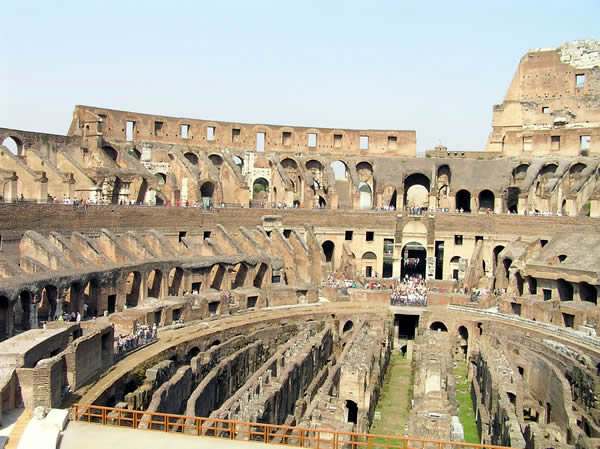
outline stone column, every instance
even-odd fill
[[[11,176],[4,179],[5,182],[4,187],[4,201],[9,203],[16,202],[18,199],[17,184],[18,178],[15,171]]]

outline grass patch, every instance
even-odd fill
[[[480,444],[480,438],[476,422],[475,415],[472,404],[470,383],[467,378],[467,367],[466,362],[457,362],[454,372],[456,383],[456,392],[459,405],[459,417],[464,430],[464,438],[466,443]]]
[[[376,434],[400,436],[405,436],[405,427],[408,421],[409,407],[412,398],[413,390],[413,381],[412,362],[408,360],[399,353],[393,353],[388,366],[381,389],[381,393],[377,404],[376,413],[379,412],[381,416],[381,420],[374,420],[369,433]],[[374,440],[375,444],[385,445],[386,441],[378,438]],[[396,444],[401,445],[401,440],[394,440],[394,442],[390,441],[390,444]]]

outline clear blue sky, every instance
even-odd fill
[[[309,1],[82,1],[21,1],[3,2],[1,36],[3,61],[0,65],[0,127],[66,134],[75,103],[158,114],[230,121],[364,129],[416,129],[419,152],[443,143],[452,149],[483,149],[491,127],[492,104],[501,103],[521,56],[533,47],[552,47],[574,39],[599,38],[600,1],[435,1],[349,1],[341,2]]]

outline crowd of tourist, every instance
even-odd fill
[[[396,284],[391,294],[391,304],[394,305],[422,306],[427,306],[427,296],[429,289],[426,284],[426,282],[422,275],[412,276],[406,275],[401,281]]]
[[[157,339],[157,328],[156,323],[151,328],[148,326],[140,326],[133,332],[124,336],[120,335],[117,340],[115,350],[115,354],[121,355],[154,341]]]

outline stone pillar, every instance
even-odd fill
[[[600,217],[600,199],[591,199],[590,202],[590,217],[596,217],[594,218]]]
[[[470,201],[471,214],[472,213],[477,213],[478,211],[479,204],[478,203],[478,199],[473,195],[472,194]]]
[[[5,178],[4,195],[4,201],[9,203],[16,202],[18,199],[17,185],[18,177],[14,171],[11,177]]]
[[[404,201],[404,190],[403,188],[399,188],[398,190],[397,188],[397,210],[404,210],[405,206]]]
[[[494,211],[496,214],[500,214],[503,213],[503,198],[501,197],[496,196],[494,202]]]
[[[47,202],[48,192],[48,180],[45,176],[45,172],[42,179],[40,179],[39,184],[39,197],[37,198],[37,202],[40,203],[45,203]]]

